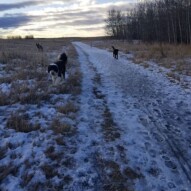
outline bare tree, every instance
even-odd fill
[[[149,42],[159,41],[157,42],[180,43],[184,43],[191,44],[191,0],[146,0],[136,5],[135,8],[125,14],[119,11],[113,9],[108,12],[108,17],[106,20],[106,30],[109,35],[115,38],[122,39],[126,38],[127,39],[138,39]]]

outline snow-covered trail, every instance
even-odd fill
[[[83,75],[82,92],[80,100],[81,107],[79,119],[77,144],[78,150],[75,154],[76,166],[74,170],[76,171],[73,186],[76,190],[126,190],[134,184],[134,190],[154,191],[165,190],[190,190],[191,186],[191,136],[190,132],[191,128],[191,96],[190,92],[185,92],[177,85],[170,83],[166,77],[156,71],[150,71],[132,63],[128,60],[122,58],[115,60],[109,52],[92,47],[82,43],[76,42],[74,44],[78,52]]]

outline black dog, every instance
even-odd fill
[[[62,79],[65,79],[66,66],[67,62],[67,55],[64,53],[63,53],[59,56],[59,60],[54,63],[49,65],[48,68],[48,74],[49,72],[52,78],[53,84],[56,85],[61,82]]]
[[[43,52],[43,46],[38,43],[36,43],[36,48],[37,46],[38,51]]]
[[[59,59],[56,63],[58,65],[59,69],[60,70],[62,75],[63,75],[63,79],[65,79],[66,66],[67,62],[68,59],[66,54],[64,53],[63,53],[59,56],[58,60]],[[58,74],[59,76],[59,73]]]
[[[118,59],[118,54],[119,50],[117,49],[113,46],[112,45],[113,51],[113,57],[117,59]]]

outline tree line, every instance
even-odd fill
[[[26,35],[26,36],[22,38],[22,36],[18,35],[13,36],[15,35],[11,36],[7,36],[7,39],[14,40],[12,39],[16,40],[14,39],[18,40],[23,39],[34,39],[34,36],[32,35]]]
[[[191,0],[146,0],[139,3],[131,10],[124,12],[117,10],[113,9],[108,11],[107,19],[105,20],[106,24],[106,30],[108,35],[118,39],[127,39],[131,40],[136,39],[148,42],[152,42],[156,41],[159,42],[178,43],[182,43],[191,44]]]

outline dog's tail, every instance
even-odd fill
[[[116,47],[112,46],[113,50],[115,50],[115,48]]]

